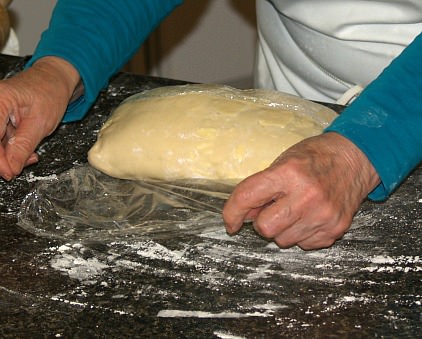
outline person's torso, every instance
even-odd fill
[[[422,30],[422,0],[257,0],[258,26],[264,53],[266,49],[274,54],[274,61],[267,52],[266,61],[271,75],[276,83],[276,77],[287,76],[287,83],[293,87],[308,86],[321,86],[320,90],[333,99],[352,86],[358,84],[365,86],[377,76],[388,63],[402,51]],[[301,96],[312,95],[311,91],[299,92]],[[282,82],[271,87],[283,87]],[[330,79],[323,79],[324,72]]]
[[[410,29],[413,25],[419,31],[422,20],[422,0],[386,0],[382,1],[378,0],[265,0],[271,3],[278,12],[287,17],[320,32],[339,39],[350,40],[360,40],[364,41],[369,40],[375,42],[388,42],[407,45],[410,39],[414,37],[415,30]]]

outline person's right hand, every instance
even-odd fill
[[[266,169],[247,178],[238,184],[223,208],[223,216],[228,233],[232,234],[239,231],[244,221],[253,221],[255,230],[264,237],[272,240],[283,249],[296,245],[306,250],[329,247],[347,231],[361,203],[379,183],[380,179],[374,167],[364,153],[348,139],[334,132],[328,132],[299,142],[288,149]]]
[[[79,74],[73,66],[64,60],[56,57],[43,57],[26,70],[9,79],[0,81],[0,176],[9,181],[21,173],[23,168],[38,161],[38,157],[35,150],[44,137],[48,136],[55,130],[62,118],[72,95],[80,79]]]

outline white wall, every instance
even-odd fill
[[[214,82],[234,84],[243,87],[252,85],[252,75],[255,52],[256,35],[255,12],[255,0],[185,0],[185,3],[174,12],[158,29],[161,36],[163,55],[160,63],[155,71],[160,75],[197,82]]]
[[[144,47],[124,69],[136,73],[147,73],[160,76],[197,82],[209,82],[226,83],[241,87],[250,87],[252,83],[252,74],[255,51],[256,32],[255,25],[255,0],[185,0],[184,4],[175,10],[160,26],[149,40],[147,52],[152,58],[152,65],[146,69],[144,62],[146,52]],[[56,0],[14,0],[9,8],[14,28],[18,36],[20,47],[20,55],[27,55],[32,53],[43,30],[47,28],[50,16]]]
[[[12,25],[19,39],[20,53],[21,56],[32,54],[39,39],[42,32],[48,27],[48,23],[51,15],[52,10],[57,0],[14,0],[9,7],[9,13],[11,17]]]

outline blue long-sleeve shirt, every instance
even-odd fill
[[[44,33],[27,67],[43,56],[58,56],[68,61],[78,70],[84,85],[84,95],[68,107],[64,121],[81,120],[95,101],[101,89],[106,86],[111,76],[120,70],[123,65],[131,58],[148,35],[182,0],[58,0],[48,29]],[[327,130],[339,133],[351,140],[365,153],[376,169],[381,179],[381,184],[370,194],[370,198],[377,200],[385,199],[422,160],[422,34],[360,95]]]
[[[74,121],[83,118],[96,99],[99,93],[107,84],[111,76],[118,72],[132,57],[146,38],[171,11],[183,2],[182,0],[67,0],[58,0],[53,12],[48,29],[43,34],[31,59],[28,63],[27,67],[43,56],[55,56],[63,58],[73,65],[79,73],[84,86],[84,95],[69,106],[64,118],[64,122]]]
[[[422,160],[422,33],[390,64],[331,125],[325,130],[336,132],[344,136],[350,140],[362,150],[374,166],[382,182],[369,196],[372,200],[383,200],[395,189]]]

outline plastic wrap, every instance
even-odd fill
[[[179,236],[187,232],[191,234],[224,228],[221,212],[224,202],[233,187],[227,183],[195,179],[171,181],[149,180],[125,180],[113,178],[94,169],[87,164],[58,175],[55,179],[40,181],[35,188],[24,200],[19,216],[19,225],[31,232],[39,235],[71,241],[79,241],[90,240],[107,241],[135,236],[148,235],[158,238]],[[307,114],[324,126],[332,119],[335,113],[326,107],[289,95],[273,91],[259,90],[238,90],[230,87],[217,85],[186,85],[159,88],[131,96],[126,101],[174,95],[181,95],[192,92],[208,92],[226,97],[262,103],[262,104],[296,111],[300,114]]]
[[[235,183],[267,167],[287,148],[305,138],[319,134],[337,114],[327,107],[296,97],[278,92],[266,90],[241,90],[219,85],[185,85],[159,88],[132,96],[120,104],[100,130],[97,141],[88,153],[88,160],[91,165],[101,171],[115,177],[135,180],[149,178],[168,180],[199,178],[215,180],[230,180]]]
[[[223,228],[224,226],[221,215],[222,206],[232,187],[219,183],[196,180],[169,182],[148,180],[140,181],[122,180],[110,177],[87,165],[77,167],[61,174],[54,179],[40,181],[32,192],[26,196],[19,212],[19,225],[32,233],[42,236],[70,241],[111,241],[135,236],[148,235],[155,238],[161,238],[179,236],[187,232],[191,234]]]
[[[272,107],[294,111],[301,115],[305,115],[312,118],[317,123],[324,127],[328,126],[337,113],[325,106],[299,97],[282,92],[263,89],[245,89],[243,90],[224,85],[212,84],[191,84],[187,85],[182,85],[161,87],[139,93],[131,96],[123,101],[122,104],[129,101],[142,100],[154,97],[162,97],[178,95],[185,95],[191,93],[206,93],[230,99],[244,100]]]

